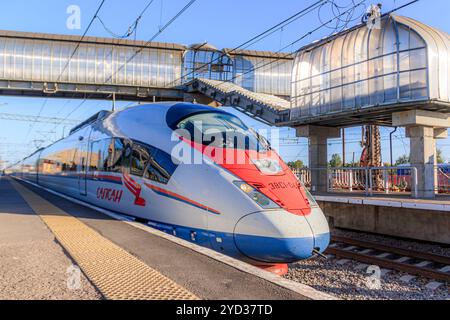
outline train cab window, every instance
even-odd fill
[[[132,152],[131,151],[130,172],[131,174],[139,176],[143,176],[145,168],[146,165],[150,157],[150,152],[147,147],[141,144],[137,143],[133,143]]]
[[[270,146],[267,140],[256,132],[247,126],[237,117],[230,114],[218,112],[204,112],[206,113],[195,114],[182,120],[176,125],[177,129],[183,129],[185,134],[188,134],[187,138],[201,144],[215,147],[231,149],[236,149],[255,150],[259,152],[264,152],[270,150]]]
[[[152,180],[160,183],[167,184],[170,178],[175,170],[177,166],[172,160],[170,154],[163,151],[155,148],[150,148],[152,149],[152,153],[147,166],[144,177],[150,180]]]

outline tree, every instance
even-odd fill
[[[329,166],[333,168],[337,168],[342,167],[343,164],[341,158],[339,154],[333,154],[329,163]]]
[[[405,155],[404,155],[400,157],[399,157],[396,162],[395,165],[396,166],[407,164],[411,163],[410,162],[410,160],[409,156]],[[437,163],[439,164],[443,164],[445,163],[445,159],[443,158],[442,151],[441,149],[437,149],[436,154]]]
[[[442,164],[445,163],[444,159],[442,155],[442,151],[441,149],[437,149],[436,155],[437,161],[438,164]]]
[[[405,155],[403,155],[397,159],[395,163],[395,167],[396,166],[402,165],[409,164],[410,161],[409,156]]]
[[[297,161],[292,161],[287,164],[291,169],[300,169],[304,167],[304,163],[300,160],[295,160]]]

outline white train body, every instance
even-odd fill
[[[103,112],[73,130],[69,136],[30,156],[8,170],[10,174],[97,206],[148,221],[151,226],[198,244],[256,264],[288,263],[311,257],[316,252],[323,252],[329,244],[329,231],[327,222],[321,210],[302,186],[283,162],[279,159],[282,170],[274,175],[263,174],[253,163],[243,169],[237,164],[224,166],[209,158],[197,164],[185,163],[181,155],[177,158],[172,154],[175,147],[191,151],[195,158],[205,155],[201,149],[174,137],[174,125],[195,115],[215,115],[238,118],[220,110],[199,105],[183,103],[167,103],[134,106],[114,113]],[[267,151],[262,153],[278,159],[275,151]],[[251,181],[247,181],[246,174],[251,171]]]

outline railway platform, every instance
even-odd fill
[[[450,196],[441,194],[434,199],[412,199],[409,195],[383,194],[375,194],[369,197],[362,194],[337,193],[314,193],[315,197],[327,217],[330,224],[334,227],[410,239],[450,245],[450,202]]]
[[[21,181],[6,177],[0,177],[0,299],[211,299],[250,299],[254,300],[275,299],[331,299],[335,298],[305,285],[285,279],[224,255],[163,233],[147,226],[108,212],[95,209]]]

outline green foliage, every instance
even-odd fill
[[[410,163],[410,159],[408,155],[403,155],[397,159],[395,163],[395,166],[403,165],[408,164]]]
[[[343,163],[342,164],[342,160],[339,154],[333,154],[330,161],[329,162],[329,166],[333,168],[337,168],[342,167]]]
[[[410,159],[409,156],[405,155],[404,155],[400,157],[399,157],[396,162],[395,165],[396,166],[410,163]],[[445,159],[443,157],[442,151],[441,149],[437,149],[436,154],[437,162],[438,164],[442,164],[445,163]]]
[[[442,151],[441,149],[437,149],[436,157],[437,159],[437,163],[440,164],[444,164],[445,162],[444,157],[443,159]]]
[[[304,168],[304,163],[300,160],[295,160],[297,161],[292,161],[287,163],[288,166],[292,169],[299,169]]]

